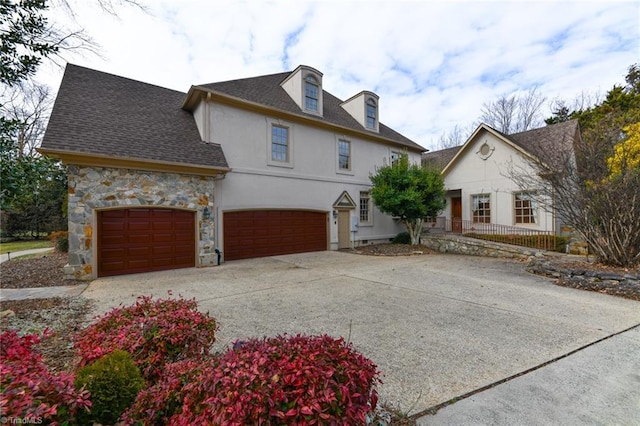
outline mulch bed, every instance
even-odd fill
[[[36,257],[19,258],[4,262],[0,266],[0,274],[2,278],[0,281],[0,288],[12,289],[19,288],[32,288],[54,286],[64,286],[80,284],[81,281],[64,279],[63,267],[66,265],[68,257],[66,253],[49,253]]]

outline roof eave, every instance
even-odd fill
[[[537,157],[516,144],[507,137],[489,126],[482,123],[478,127],[462,146],[441,172],[443,176],[445,176],[467,149],[470,144],[482,130],[485,130],[504,142],[526,157],[533,160],[538,160]]]
[[[101,154],[75,152],[42,148],[36,150],[43,155],[59,159],[65,164],[73,164],[77,165],[101,167],[135,169],[149,171],[185,174],[203,176],[214,176],[225,174],[232,170],[228,167],[216,166],[196,165],[187,163],[171,162],[159,160],[112,156]]]
[[[315,117],[294,113],[230,95],[201,86],[191,86],[182,107],[184,109],[192,112],[197,105],[197,101],[201,98],[204,93],[209,94],[219,103],[268,114],[276,117],[298,121],[308,122],[312,122],[317,126],[339,131],[351,135],[362,136],[384,143],[390,144],[409,149],[413,151],[422,153],[428,150],[418,145],[418,147],[412,147],[401,142],[378,135],[327,122]]]

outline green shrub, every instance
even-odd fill
[[[392,241],[393,244],[410,244],[411,242],[411,238],[408,232],[401,232],[394,237]]]
[[[144,388],[145,382],[141,375],[140,371],[133,361],[132,357],[128,352],[121,350],[115,350],[86,366],[79,368],[76,374],[75,385],[77,389],[86,388],[90,393],[90,400],[92,404],[90,412],[81,414],[83,423],[90,424],[96,422],[103,424],[114,424],[128,407],[132,404],[140,390]]]

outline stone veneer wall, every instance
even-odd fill
[[[531,248],[517,246],[492,242],[454,235],[448,234],[433,234],[423,233],[421,237],[421,244],[429,248],[443,252],[471,255],[508,258],[527,259],[532,256],[541,255],[541,251]]]
[[[198,266],[216,265],[214,230],[214,178],[210,177],[112,168],[90,167],[68,165],[67,170],[69,183],[68,190],[69,264],[65,267],[65,276],[74,279],[88,279],[95,278],[97,271],[93,270],[95,262],[94,246],[94,214],[96,209],[120,207],[127,208],[138,207],[163,207],[197,211],[196,219],[198,226],[197,234],[199,251],[197,259]],[[206,206],[211,213],[211,218],[204,221],[202,213]]]

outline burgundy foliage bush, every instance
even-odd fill
[[[207,355],[213,346],[217,329],[216,321],[206,313],[198,312],[195,299],[188,300],[181,297],[176,299],[160,299],[153,301],[151,296],[140,296],[133,306],[115,308],[106,314],[95,323],[78,333],[75,337],[74,348],[81,358],[80,365],[83,366],[116,349],[121,349],[129,352],[147,380],[156,380],[166,364],[186,359],[197,358]]]
[[[343,340],[325,336],[298,336],[291,337],[281,336],[273,338],[255,339],[240,343],[217,359],[213,359],[207,364],[186,362],[175,364],[165,370],[165,375],[151,388],[141,392],[133,406],[125,416],[128,424],[153,424],[164,423],[172,425],[204,424],[221,425],[273,425],[278,424],[301,425],[365,425],[365,415],[376,408],[377,400],[376,386],[379,382],[377,367]]]
[[[201,377],[210,377],[216,364],[216,359],[212,357],[208,359],[185,360],[166,365],[162,375],[154,385],[139,392],[135,401],[122,417],[124,424],[129,425],[171,425],[180,424],[180,419],[186,420],[191,413],[198,413],[204,409],[204,400],[208,398],[210,390],[205,387]],[[186,384],[190,384],[188,396],[185,389]],[[198,387],[202,388],[199,393],[195,391]]]
[[[91,406],[89,399],[89,393],[83,389],[76,391],[74,387],[74,378],[72,374],[65,373],[53,374],[44,365],[41,354],[36,351],[34,346],[40,342],[40,337],[34,334],[25,335],[21,337],[13,330],[8,330],[0,334],[0,414],[4,420],[11,422],[15,420],[56,425],[74,423],[77,414]]]

